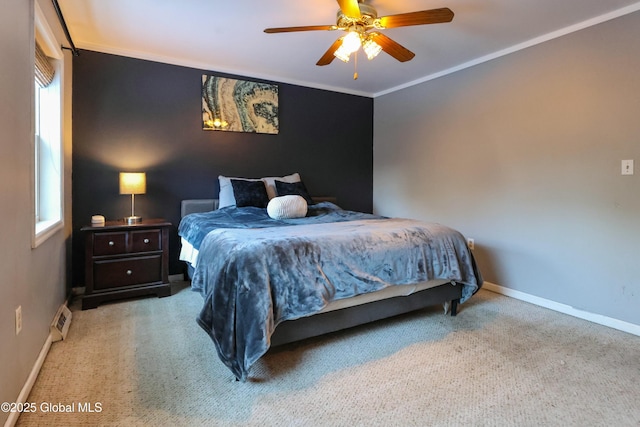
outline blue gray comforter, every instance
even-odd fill
[[[264,209],[252,208],[226,208],[204,214],[193,214],[185,217],[179,227],[179,234],[200,251],[192,280],[192,288],[204,297],[204,306],[196,321],[213,339],[220,358],[240,380],[245,380],[251,367],[269,348],[271,335],[280,322],[311,315],[319,311],[332,301],[382,289],[389,286],[414,283],[435,279],[446,279],[463,284],[462,303],[476,292],[482,281],[462,234],[442,225],[406,219],[393,219],[343,210],[329,202],[310,207],[309,217],[292,220],[271,220]]]

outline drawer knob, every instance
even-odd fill
[[[109,246],[114,246],[115,243],[113,241],[109,241],[108,245],[109,243]]]
[[[146,238],[143,240],[145,244],[147,244],[151,241],[147,238]]]
[[[127,275],[131,275],[132,274],[132,270],[127,270],[126,273]]]

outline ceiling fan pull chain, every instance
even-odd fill
[[[354,74],[353,79],[356,80],[358,79],[357,67],[357,63],[358,53],[357,50],[354,54]]]

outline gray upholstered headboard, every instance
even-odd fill
[[[192,213],[207,212],[218,209],[219,201],[218,199],[189,199],[181,201],[181,218],[187,215]]]

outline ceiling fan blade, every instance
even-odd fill
[[[383,34],[377,32],[373,32],[369,34],[373,40],[382,48],[382,50],[396,59],[401,62],[405,62],[411,60],[415,55],[415,54],[390,38]]]
[[[387,16],[379,18],[381,24],[383,28],[390,28],[407,26],[440,23],[444,23],[452,21],[454,14],[449,8],[441,8],[437,9],[434,9]]]
[[[360,9],[358,5],[358,0],[337,0],[341,10],[344,15],[351,18],[360,18],[361,14]]]
[[[338,38],[324,54],[317,63],[316,65],[321,66],[327,65],[331,63],[335,57],[334,53],[342,44],[343,40],[342,38]]]
[[[332,25],[320,25],[316,26],[306,26],[288,27],[272,28],[268,28],[263,31],[266,33],[272,33],[295,32],[306,31],[329,30],[334,30],[336,26]]]

